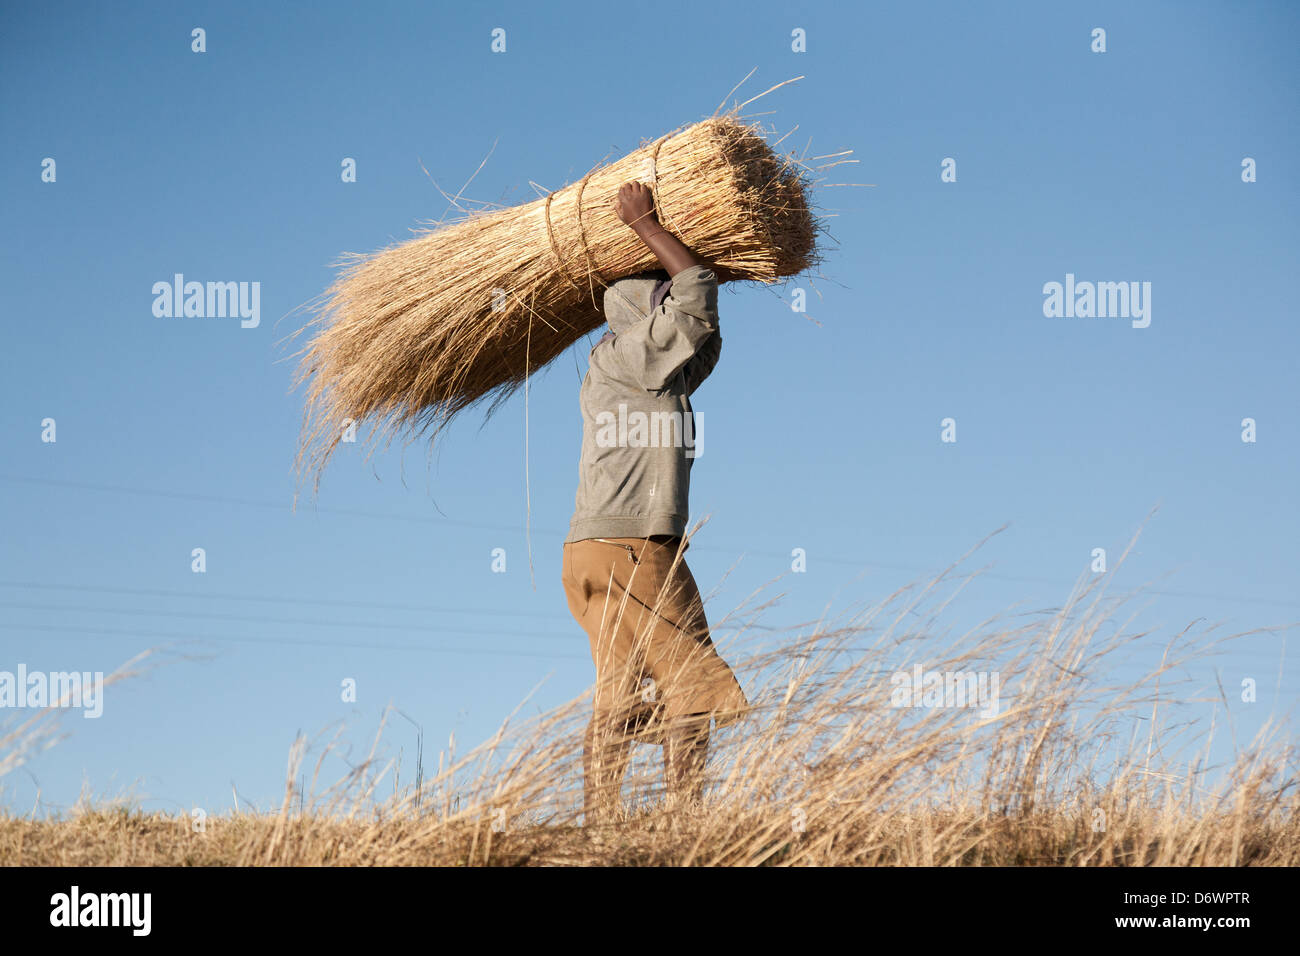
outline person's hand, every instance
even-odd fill
[[[638,181],[628,181],[621,186],[614,202],[615,213],[622,222],[634,228],[658,224],[655,216],[653,194],[649,187]]]
[[[654,210],[654,198],[651,189],[640,182],[628,181],[621,186],[613,205],[616,214],[621,221],[628,225],[655,256],[671,278],[690,266],[702,264],[701,260],[680,240],[661,225]]]

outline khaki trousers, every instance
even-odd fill
[[[719,726],[734,721],[750,707],[732,670],[719,656],[711,640],[703,604],[696,582],[680,554],[682,539],[676,537],[588,539],[564,544],[562,577],[570,612],[587,633],[596,670],[595,715],[599,722],[626,720],[639,729],[637,738],[657,742],[665,723],[693,715],[710,714]]]

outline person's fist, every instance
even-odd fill
[[[614,202],[614,210],[619,219],[630,226],[653,222],[655,218],[653,194],[650,188],[640,182],[630,180],[621,186]]]

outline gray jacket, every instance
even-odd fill
[[[656,277],[644,275],[617,280],[606,289],[602,305],[611,331],[592,350],[580,394],[583,436],[575,509],[567,542],[599,537],[642,537],[685,534],[687,526],[690,469],[701,448],[699,424],[689,398],[717,364],[721,347],[717,308],[717,277],[705,266],[692,266],[672,277],[670,290],[660,305],[655,303]]]

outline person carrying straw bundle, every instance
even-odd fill
[[[577,182],[524,205],[476,213],[369,256],[352,256],[319,305],[319,315],[293,337],[315,332],[299,354],[298,383],[307,386],[298,461],[301,477],[313,476],[314,491],[331,456],[368,424],[363,444],[381,448],[397,435],[435,435],[464,410],[481,403],[491,409],[603,322],[601,296],[610,283],[655,267],[650,249],[613,214],[611,200],[625,181],[644,180],[654,196],[657,219],[710,264],[719,281],[774,282],[807,270],[817,261],[816,236],[820,227],[811,214],[805,168],[793,158],[775,154],[758,129],[729,115],[712,117],[648,143],[615,162],[595,168]]]
[[[695,457],[693,394],[712,371],[721,354],[716,273],[658,221],[650,188],[636,181],[621,186],[614,204],[616,214],[653,254],[663,268],[617,280],[603,291],[603,313],[610,330],[593,347],[580,393],[583,436],[575,510],[563,549],[562,580],[571,613],[587,633],[596,670],[593,710],[583,743],[585,825],[607,821],[616,811],[634,739],[662,745],[666,788],[671,798],[688,804],[700,801],[712,720],[721,725],[738,719],[750,706],[735,676],[713,646],[699,590],[685,562],[690,471]]]
[[[297,382],[307,387],[298,459],[300,477],[314,476],[314,492],[331,457],[368,424],[371,451],[402,435],[434,437],[463,411],[482,403],[490,412],[588,333],[607,323],[609,331],[592,350],[580,396],[584,429],[575,511],[563,553],[563,582],[570,610],[587,633],[597,673],[592,715],[584,739],[584,800],[588,824],[607,819],[617,806],[633,739],[662,745],[669,792],[687,802],[700,800],[711,728],[737,719],[750,707],[741,686],[712,644],[699,590],[685,562],[690,467],[696,452],[692,396],[720,356],[717,305],[718,282],[745,281],[768,284],[803,273],[817,264],[820,223],[811,213],[810,170],[800,159],[776,153],[759,126],[741,120],[741,106],[668,133],[530,203],[477,211],[371,255],[349,256],[312,321],[293,336],[313,332],[299,355]]]

